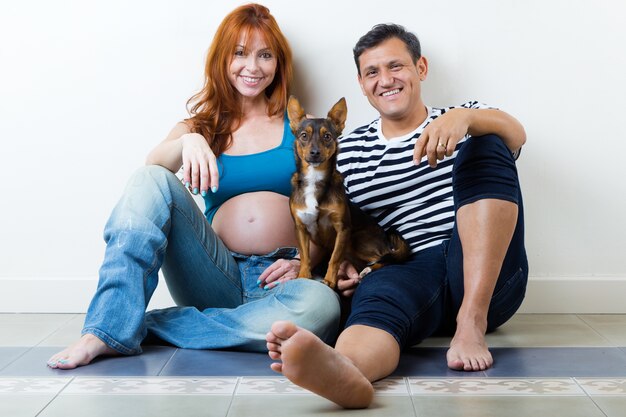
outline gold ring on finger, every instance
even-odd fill
[[[445,149],[446,148],[446,144],[440,142],[438,145],[439,146]]]

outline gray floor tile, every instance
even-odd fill
[[[582,348],[496,348],[492,349],[494,360],[493,368],[486,370],[486,375],[491,377],[626,377],[626,353],[618,348]]]
[[[601,347],[615,346],[615,341],[601,332],[594,330],[595,326],[583,319],[571,314],[516,314],[510,320],[495,331],[486,336],[487,344],[491,347]],[[430,337],[416,347],[448,347],[452,336],[447,337]],[[607,326],[607,334],[615,339],[620,336],[610,332],[612,326]],[[622,335],[626,335],[626,324],[622,324]],[[626,323],[626,315],[617,317],[622,317],[622,323]],[[622,345],[626,345],[626,341]]]
[[[38,394],[0,394],[0,416],[7,417],[34,417],[50,403],[55,396],[51,394],[46,395]]]
[[[45,346],[56,346],[65,347],[77,341],[80,337],[84,322],[85,316],[84,314],[76,314],[73,318],[40,342],[38,346],[42,347]]]
[[[28,347],[0,347],[0,371],[6,367],[12,362],[18,358],[31,348]]]
[[[412,348],[403,352],[397,369],[394,371],[393,376],[411,376],[468,378],[485,376],[485,372],[465,372],[455,371],[448,368],[446,358],[447,349],[443,348]]]
[[[521,314],[515,316],[508,322],[486,337],[489,347],[607,347],[612,345],[608,340],[600,335],[586,323],[575,315],[555,314]]]
[[[606,417],[626,417],[626,396],[619,397],[592,397],[593,400],[600,409],[605,413]]]
[[[579,317],[615,346],[626,346],[626,315],[580,315]]]
[[[368,417],[387,417],[391,416],[404,417],[411,417],[415,416],[410,396],[376,396],[371,406],[364,410],[345,410],[325,399],[314,395],[235,395],[227,417],[292,417],[296,416],[300,417],[332,415]]]
[[[0,314],[0,346],[34,346],[56,331],[70,321],[76,315],[72,314]]]
[[[604,415],[589,397],[525,396],[510,397],[506,396],[413,396],[417,416],[438,417],[560,417],[604,417]]]
[[[273,361],[264,353],[200,350],[178,349],[176,353],[161,372],[160,376],[276,376],[279,375],[270,369],[270,365]]]
[[[135,417],[225,417],[232,397],[228,396],[172,395],[66,395],[62,394],[53,401],[38,417]]]
[[[95,375],[110,376],[156,376],[161,371],[176,349],[168,347],[148,346],[141,355],[120,357],[98,358],[90,365],[66,371],[48,368],[46,364],[48,359],[60,349],[56,347],[49,347],[33,348],[25,354],[0,371],[0,376],[60,376],[64,377],[73,376],[91,376]]]

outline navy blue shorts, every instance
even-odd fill
[[[463,299],[463,256],[458,230],[454,227],[451,238],[440,245],[425,249],[415,254],[406,263],[386,266],[367,275],[355,292],[346,326],[357,325],[366,325],[384,330],[394,336],[402,348],[413,345],[436,333],[454,331],[457,314]],[[514,158],[498,136],[490,135],[466,139],[455,160],[453,171],[453,185],[455,212],[464,205],[483,199],[500,199],[518,204],[518,215],[517,224],[492,297],[488,315],[488,331],[492,331],[510,318],[520,306],[525,295],[528,273],[528,264],[524,244],[523,203]]]

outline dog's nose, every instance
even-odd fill
[[[310,157],[315,158],[319,157],[321,154],[319,149],[315,148],[313,150],[312,148],[309,152]]]

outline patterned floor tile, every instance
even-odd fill
[[[373,384],[375,391],[375,395],[379,396],[384,395],[409,395],[409,390],[408,383],[406,378],[395,378],[391,377],[393,378],[388,378],[378,381]]]
[[[626,396],[626,379],[619,379],[597,378],[590,379],[584,378],[575,379],[578,383],[587,394],[591,396],[608,395],[613,395]]]
[[[502,379],[488,378],[466,379],[425,379],[409,378],[409,384],[412,395],[472,396],[488,396],[501,395],[508,396],[527,395],[576,396],[585,396],[584,392],[573,379]]]
[[[245,377],[240,380],[236,390],[235,395],[270,395],[274,394],[287,395],[315,395],[310,392],[290,382],[288,379],[280,377],[268,378],[261,378]]]
[[[71,380],[71,378],[4,378],[0,378],[0,394],[58,394]]]
[[[106,395],[114,394],[125,395],[174,395],[178,394],[193,395],[233,395],[237,382],[237,378],[84,378],[80,377],[73,380],[63,392],[63,395],[71,395],[99,394]]]

